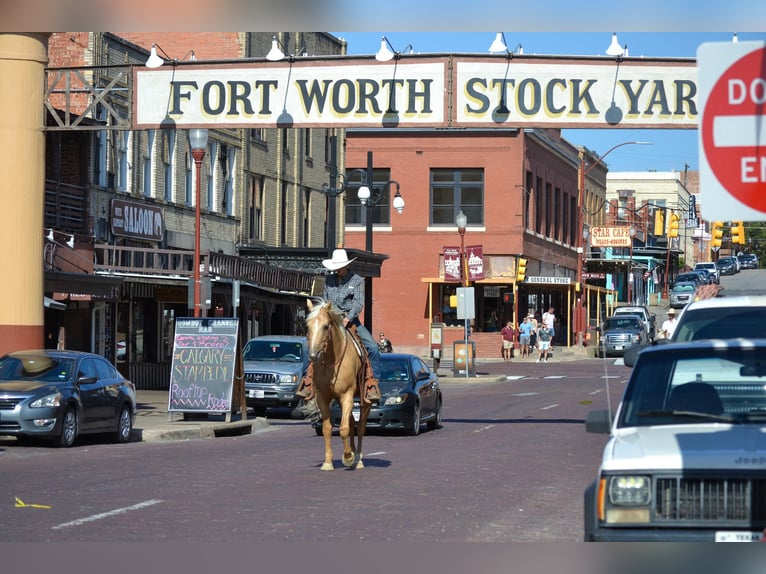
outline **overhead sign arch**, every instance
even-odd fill
[[[138,129],[208,127],[523,127],[596,128],[600,127],[691,129],[698,127],[696,64],[694,59],[619,59],[600,57],[532,56],[495,57],[462,55],[408,55],[392,62],[378,62],[369,57],[316,57],[286,62],[245,61],[220,64],[195,63],[164,69],[134,68],[133,128]]]

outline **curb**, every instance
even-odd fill
[[[177,423],[184,426],[173,427],[172,421],[157,428],[146,428],[134,427],[131,437],[131,442],[152,442],[190,440],[204,438],[211,438],[237,436],[254,434],[269,427],[269,421],[261,416],[254,419],[227,423],[217,422],[206,422],[195,424],[190,424],[184,420]]]

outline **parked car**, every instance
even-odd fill
[[[727,275],[734,275],[739,272],[737,265],[737,261],[736,257],[728,256],[719,258],[717,263],[720,275],[722,276]]]
[[[717,266],[715,262],[699,262],[695,264],[694,270],[696,271],[700,270],[707,271],[714,279],[714,283],[719,284],[720,282],[720,275]]]
[[[744,254],[736,256],[740,263],[741,269],[758,269],[758,259],[757,255],[753,254]]]
[[[669,294],[669,306],[675,309],[684,307],[687,304],[693,300],[697,287],[696,283],[686,282],[675,282]]]
[[[251,338],[243,349],[243,359],[245,382],[245,392],[247,405],[253,407],[257,415],[264,415],[269,407],[294,407],[301,401],[295,394],[300,383],[308,368],[309,362],[306,338],[301,336],[274,335]]]
[[[765,493],[763,462],[766,458],[766,441],[758,440],[766,431],[766,395],[763,391],[766,374],[766,339],[733,339],[657,346],[640,352],[613,419],[609,411],[592,411],[586,418],[586,431],[610,434],[595,481],[586,489],[584,497],[584,537],[586,541],[661,541],[665,542],[720,541],[760,541],[766,526]]]
[[[99,355],[85,352],[48,349],[50,350],[26,350],[9,353],[0,358],[0,435],[11,435],[23,439],[46,439],[61,447],[71,447],[80,434],[93,433],[111,434],[116,442],[126,442],[130,439],[136,412],[136,395],[133,383],[120,374],[114,365]]]
[[[429,431],[442,427],[442,417],[443,399],[438,377],[424,361],[415,355],[401,353],[381,354],[381,377],[379,381],[381,396],[380,403],[372,405],[367,421],[367,428],[382,429],[401,429],[414,436],[419,434],[422,424],[426,424]],[[339,426],[341,413],[339,405],[334,400],[331,404],[331,421],[334,427]],[[322,434],[321,420],[312,423],[318,436]],[[355,398],[354,409],[355,416],[359,415],[359,401]]]
[[[641,316],[629,314],[617,314],[605,320],[599,330],[600,334],[599,349],[600,355],[605,358],[608,356],[617,355],[622,356],[626,350],[635,345],[646,345],[648,341],[646,330]]]
[[[647,306],[639,305],[628,305],[619,307],[614,310],[613,315],[624,314],[631,314],[640,316],[646,328],[647,338],[648,342],[654,340],[656,329],[656,315],[650,312]]]
[[[704,278],[700,272],[684,272],[686,273],[681,273],[676,276],[673,282],[673,284],[680,282],[690,282],[695,284],[698,286],[706,284],[707,280]]]

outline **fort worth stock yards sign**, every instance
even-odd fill
[[[315,57],[286,62],[253,61],[216,64],[197,63],[158,69],[134,68],[134,128],[139,129],[166,127],[555,127],[610,127],[691,129],[697,127],[697,67],[694,59],[658,59],[519,55],[507,58],[453,55],[407,55],[392,62],[378,62],[369,57]]]

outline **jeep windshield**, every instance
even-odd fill
[[[631,427],[688,424],[703,424],[713,422],[745,424],[750,422],[762,424],[766,416],[766,362],[763,358],[766,343],[749,341],[716,346],[708,345],[698,350],[687,345],[674,351],[669,347],[658,353],[651,352],[640,356],[625,392],[617,427]]]

